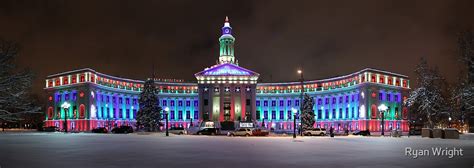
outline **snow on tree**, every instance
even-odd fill
[[[443,78],[439,74],[438,70],[429,67],[426,60],[423,57],[420,62],[416,67],[415,72],[417,76],[417,80],[419,84],[419,87],[412,91],[406,101],[406,105],[411,108],[415,108],[419,116],[424,116],[428,121],[429,127],[432,128],[434,127],[434,119],[444,110],[445,104],[444,98],[442,92],[442,88]]]
[[[312,129],[315,122],[315,115],[313,110],[314,102],[312,97],[311,97],[307,94],[304,95],[304,96],[302,112],[301,114],[302,130]]]
[[[458,84],[454,91],[453,90],[453,95],[452,99],[458,102],[459,108],[456,112],[458,117],[460,115],[460,120],[464,121],[464,114],[474,111],[474,101],[473,97],[474,87],[474,33],[471,31],[461,32],[458,38],[458,50],[460,57],[461,62],[465,64],[465,68],[467,71],[467,73],[461,73],[461,77],[457,83]]]
[[[136,117],[137,124],[136,124],[138,128],[144,127],[146,131],[151,131],[156,129],[159,124],[161,120],[161,113],[162,109],[158,104],[158,98],[156,94],[157,92],[155,85],[154,79],[150,79],[145,82],[143,90],[140,94],[139,103],[139,110]]]
[[[22,116],[33,113],[39,113],[40,108],[33,104],[30,98],[30,93],[29,93],[31,86],[33,77],[32,73],[27,70],[18,70],[13,62],[19,51],[19,46],[15,43],[10,41],[0,40],[0,121],[14,121],[21,120]]]

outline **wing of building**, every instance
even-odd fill
[[[299,115],[301,100],[301,92],[308,94],[315,100],[314,109],[316,122],[314,127],[333,128],[338,132],[347,129],[351,131],[362,130],[381,131],[381,116],[385,117],[385,130],[399,129],[403,131],[408,131],[408,109],[401,103],[407,98],[410,88],[410,84],[407,76],[386,71],[368,68],[345,75],[332,78],[299,82],[269,83],[257,83],[260,74],[237,65],[238,61],[234,55],[234,44],[235,40],[227,17],[222,30],[222,35],[219,39],[220,49],[218,63],[195,74],[197,82],[191,83],[171,79],[155,80],[158,89],[159,105],[163,107],[169,107],[169,118],[171,127],[187,127],[191,125],[219,127],[227,129],[231,129],[241,126],[257,127],[262,126],[272,130],[285,132],[293,129],[293,110]],[[47,109],[45,122],[47,126],[56,126],[63,130],[65,120],[69,130],[82,131],[88,131],[97,127],[111,127],[123,125],[130,125],[134,126],[136,113],[139,109],[138,98],[145,81],[121,78],[101,73],[92,69],[86,68],[47,76],[45,90],[47,94]],[[388,108],[383,116],[378,110],[380,104],[385,104]],[[70,103],[69,107],[62,105]]]

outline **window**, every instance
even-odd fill
[[[65,94],[64,96],[66,101],[69,100],[69,94]]]
[[[181,120],[183,119],[183,111],[178,111],[178,119]]]
[[[268,106],[268,100],[267,102],[265,99],[264,104],[265,107]]]
[[[186,102],[186,107],[189,107],[190,105],[190,101],[188,99]]]
[[[399,101],[398,95],[394,95],[394,101]]]
[[[130,119],[130,114],[129,116],[130,112],[130,109],[126,109],[125,118],[126,119]]]
[[[279,106],[282,107],[284,106],[284,101],[282,100],[279,101]]]
[[[371,82],[375,83],[376,82],[376,78],[375,75],[372,75],[371,78]]]
[[[383,93],[379,93],[379,100],[382,101],[383,99]]]
[[[268,119],[268,111],[264,111],[264,119]]]
[[[318,110],[317,117],[317,119],[322,119],[322,110]]]
[[[385,77],[381,76],[379,78],[379,83],[384,83],[384,78]]]
[[[258,99],[256,102],[256,106],[260,106],[260,101]]]
[[[133,111],[133,117],[136,117],[137,113],[137,110],[135,108]],[[163,116],[163,118],[164,118],[164,117]],[[131,117],[131,119],[132,119],[132,118]]]
[[[162,100],[162,106],[167,106],[167,101],[166,100]]]
[[[72,95],[73,102],[74,101],[78,100],[77,99],[77,93],[75,91]]]
[[[329,119],[330,118],[329,115],[329,110],[327,108],[325,111],[325,119]]]
[[[336,109],[333,109],[332,113],[332,117],[333,119],[336,118]]]
[[[354,108],[353,106],[351,110],[352,114],[352,118],[355,118],[355,113]]]
[[[284,111],[280,111],[279,114],[279,119],[282,120],[284,119]]]
[[[287,102],[287,106],[291,106],[291,100],[288,100]]]
[[[182,100],[179,100],[178,102],[178,106],[181,107],[183,106],[183,104]]]
[[[204,106],[207,106],[208,104],[208,99],[204,99],[204,100],[203,104],[204,102]]]
[[[339,111],[338,118],[343,118],[343,114],[342,116],[343,112],[342,108],[339,108]]]
[[[170,106],[174,106],[175,104],[174,100],[171,100],[170,102]]]
[[[300,105],[300,101],[299,100],[295,100],[295,106],[299,106]]]
[[[322,104],[322,100],[323,99],[319,98],[317,104],[320,105]]]
[[[339,97],[339,103],[342,103],[343,101],[343,97],[341,97],[343,96]]]
[[[326,98],[325,100],[325,104],[329,104],[329,98]]]
[[[199,106],[198,101],[199,100],[194,100],[194,107],[198,107]]]
[[[170,111],[169,115],[170,119],[175,119],[174,111]]]
[[[332,104],[336,104],[336,99],[337,98],[333,97]]]
[[[356,101],[355,100],[355,95],[352,95],[352,102]]]
[[[191,114],[190,111],[186,111],[186,119],[190,120],[189,119],[191,118]]]
[[[246,106],[250,106],[250,99],[246,99]]]
[[[128,98],[125,99],[127,105],[131,104],[130,103],[130,99]]]
[[[292,119],[292,112],[293,111],[289,110],[287,112],[287,119]]]
[[[386,101],[391,101],[391,94],[387,94],[386,99]]]
[[[119,103],[122,104],[123,102],[123,98],[119,98]]]
[[[275,107],[276,105],[276,101],[274,100],[273,99],[271,103],[272,107]]]
[[[350,102],[349,101],[349,97],[350,96],[346,95],[346,103]]]
[[[403,87],[407,87],[407,81],[405,79],[403,82]]]
[[[194,119],[197,120],[199,119],[199,112],[198,111],[194,111]]]
[[[270,119],[276,119],[276,111],[272,111],[272,118]]]
[[[346,107],[345,118],[349,118],[349,108],[347,108]]]
[[[260,116],[260,114],[261,116],[260,111],[256,111],[256,116],[257,120],[261,118]]]
[[[296,119],[300,119],[300,117],[299,110],[296,114]]]

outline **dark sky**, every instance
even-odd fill
[[[440,1],[384,1],[380,0],[368,1],[262,1],[222,1],[180,0],[158,1],[117,1],[96,0],[90,1],[51,1],[1,0],[0,5],[0,37],[21,43],[22,49],[17,61],[20,67],[30,67],[36,74],[34,89],[35,93],[42,93],[45,77],[50,74],[81,68],[89,67],[107,74],[135,79],[143,79],[150,76],[153,62],[156,67],[158,76],[165,78],[176,78],[194,81],[194,73],[214,64],[218,57],[218,39],[225,16],[229,16],[236,40],[236,56],[242,66],[260,73],[263,81],[297,81],[296,69],[303,65],[306,78],[317,79],[350,73],[367,67],[371,67],[408,75],[414,77],[413,68],[421,56],[426,57],[429,63],[438,67],[448,80],[454,81],[459,70],[456,54],[456,33],[474,27],[474,0]]]

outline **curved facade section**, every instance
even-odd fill
[[[220,53],[216,64],[195,74],[196,82],[188,83],[181,80],[171,79],[155,79],[160,107],[170,107],[169,115],[170,127],[189,127],[193,125],[203,127],[218,127],[229,130],[242,126],[249,127],[264,127],[277,132],[283,132],[292,130],[293,108],[299,115],[302,93],[308,94],[314,99],[315,127],[333,128],[337,131],[351,130],[362,130],[381,131],[381,119],[384,118],[387,131],[394,129],[408,131],[408,125],[407,121],[408,109],[401,104],[409,94],[410,84],[407,76],[395,73],[369,68],[345,75],[326,79],[297,82],[269,83],[257,83],[260,74],[240,66],[234,54],[234,46],[235,40],[228,18],[226,18],[219,41],[220,46]],[[101,73],[92,69],[86,68],[47,76],[45,83],[45,90],[47,94],[47,110],[45,120],[47,126],[55,126],[63,129],[65,125],[72,131],[87,131],[99,127],[106,127],[110,128],[122,125],[129,125],[134,126],[135,118],[139,109],[138,100],[144,81],[117,77]],[[389,108],[383,115],[376,108],[383,104]],[[72,105],[68,108],[62,108],[64,103]]]

